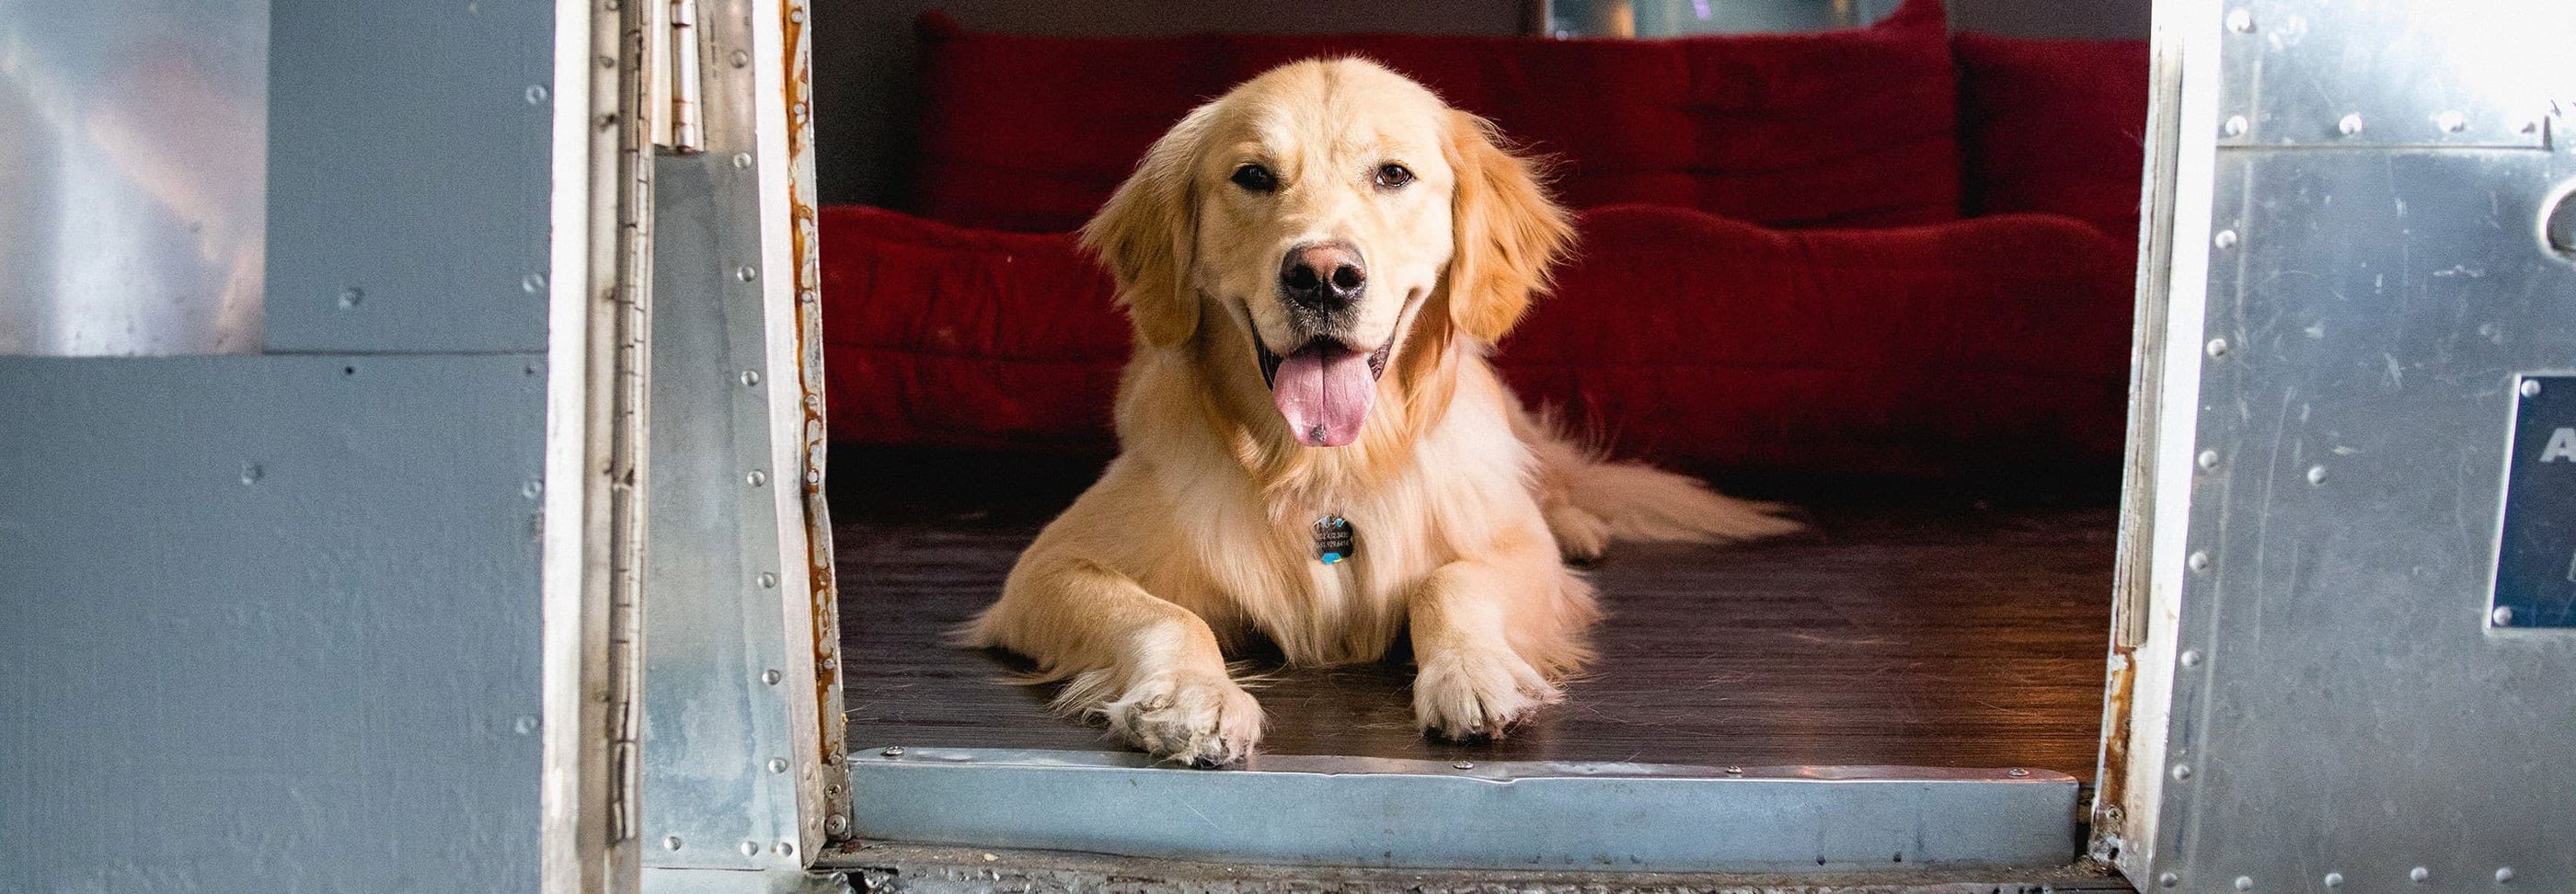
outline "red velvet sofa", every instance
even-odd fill
[[[1278,62],[1326,54],[1362,54],[1411,75],[1554,162],[1557,195],[1581,212],[1579,254],[1495,359],[1526,401],[1555,407],[1623,452],[1705,471],[1937,475],[2110,467],[2122,438],[2147,70],[2144,45],[2133,42],[2035,41],[1948,34],[1938,0],[1910,0],[1884,23],[1843,32],[1640,41],[1373,35],[1044,38],[968,33],[937,13],[923,16],[925,104],[914,193],[903,209],[827,206],[820,216],[830,413],[837,443],[1107,452],[1108,407],[1129,338],[1105,280],[1070,238],[1157,135],[1192,105]]]

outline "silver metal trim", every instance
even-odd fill
[[[902,841],[1100,852],[1136,856],[1282,864],[1438,868],[1580,868],[1646,871],[1834,871],[1969,865],[2060,865],[2075,858],[2076,779],[2042,770],[1841,766],[1707,767],[1631,763],[1481,762],[1470,764],[1348,757],[1258,756],[1242,770],[1200,771],[1157,766],[1134,753],[1001,749],[887,748],[851,754],[851,783],[861,792],[854,824],[862,837]]]

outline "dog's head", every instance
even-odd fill
[[[1106,262],[1143,344],[1166,348],[1242,342],[1240,357],[1213,359],[1261,376],[1291,437],[1309,447],[1341,446],[1356,440],[1396,352],[1445,350],[1454,334],[1490,345],[1515,324],[1572,237],[1566,214],[1547,197],[1526,161],[1502,149],[1487,122],[1447,106],[1427,89],[1371,62],[1343,59],[1292,63],[1259,76],[1190,114],[1158,141],[1083,233],[1083,242]]]

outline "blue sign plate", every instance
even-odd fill
[[[2576,628],[2576,375],[2520,377],[2490,623],[2503,628]]]

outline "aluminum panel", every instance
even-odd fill
[[[538,879],[541,697],[538,522],[544,457],[546,364],[533,354],[457,357],[312,356],[119,359],[0,358],[0,656],[0,887],[0,891],[366,891],[419,886],[461,891],[535,891]]]
[[[1817,871],[1961,865],[2055,866],[2073,860],[2076,781],[2047,771],[1848,767],[1709,768],[1629,764],[1516,763],[1450,764],[1405,760],[1257,755],[1243,771],[1197,771],[1154,766],[1142,755],[1114,752],[890,748],[850,758],[859,835],[886,840],[1083,851],[1207,861],[1385,867],[1624,869],[1634,871]]]
[[[0,122],[0,278],[0,354],[75,356],[171,355],[257,351],[262,341],[269,22],[266,0],[131,0],[115,3],[0,0]]]
[[[2563,46],[2576,29],[2576,5],[2514,0],[2227,0],[2222,20],[2200,25],[2225,29],[2219,45],[2229,77],[2223,98],[2219,137],[2228,145],[2545,147],[2557,105],[2576,98],[2576,57]]]
[[[417,3],[404,0],[272,0],[270,7],[266,349],[273,352],[541,351],[545,349],[551,196],[555,8],[553,4],[520,2]]]
[[[2576,174],[2576,156],[2524,150],[2235,151],[2219,153],[2212,253],[2199,384],[2197,480],[2193,481],[2172,707],[2160,775],[2164,780],[2153,883],[2189,891],[2304,890],[2350,884],[2350,890],[2491,891],[2502,881],[2539,891],[2576,888],[2575,769],[2565,759],[2576,739],[2576,636],[2491,630],[2486,616],[2518,373],[2576,365],[2576,272],[2540,240],[2544,200]]]

